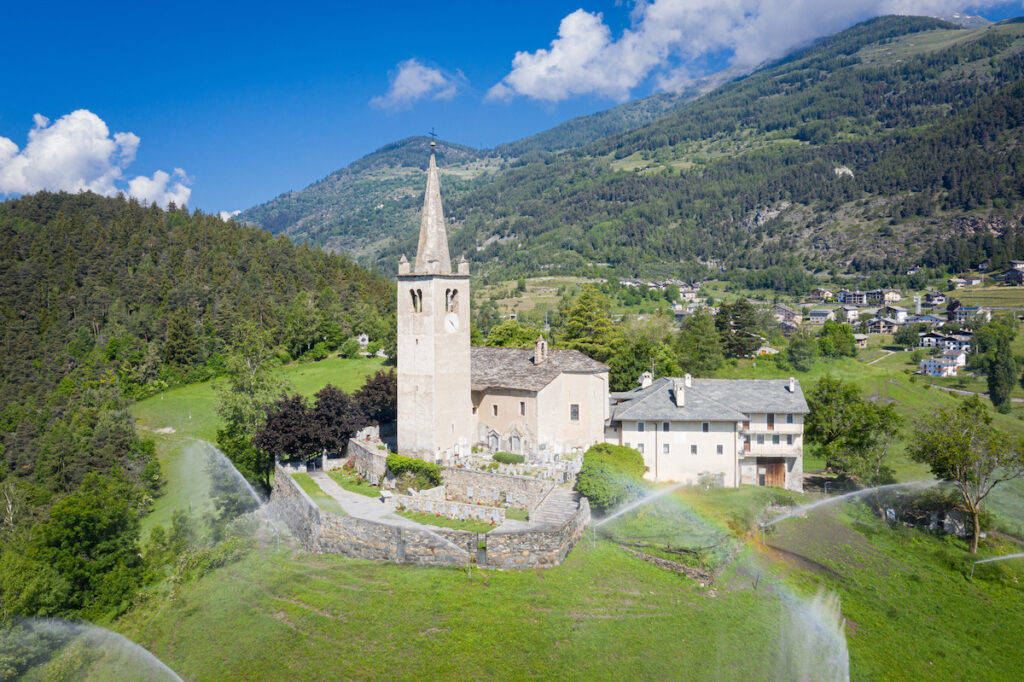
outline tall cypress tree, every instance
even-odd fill
[[[1011,394],[1017,375],[1016,363],[1009,348],[1009,340],[1005,335],[1001,335],[997,342],[997,345],[987,364],[988,368],[987,378],[989,395],[993,404],[1000,413],[1009,413],[1011,408]]]

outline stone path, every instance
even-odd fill
[[[390,525],[422,530],[431,528],[430,524],[421,524],[395,514],[396,504],[393,498],[383,501],[378,497],[373,498],[346,490],[322,470],[308,472],[310,476],[324,492],[334,498],[346,513],[352,516]],[[533,514],[531,514],[531,522],[508,519],[499,527],[504,531],[527,530],[532,524]]]

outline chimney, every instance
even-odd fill
[[[689,378],[689,374],[686,379],[673,378],[672,382],[673,388],[673,396],[674,404],[678,407],[684,407],[685,403],[685,388],[690,385]]]
[[[544,340],[542,336],[539,336],[535,343],[534,365],[541,365],[546,359],[548,350],[546,341]]]
[[[686,388],[688,388],[692,387],[692,376],[688,373],[686,373],[684,377],[684,383]]]
[[[638,380],[641,389],[649,387],[653,382],[653,375],[649,372],[644,372]]]
[[[794,377],[790,377],[788,381],[788,391],[791,393],[795,393],[796,385],[796,380]]]

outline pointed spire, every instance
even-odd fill
[[[451,273],[451,266],[437,170],[432,141],[425,196],[422,214],[419,240],[415,264],[415,273]]]

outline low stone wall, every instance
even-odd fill
[[[379,443],[375,441],[367,441],[354,438],[348,442],[347,453],[349,458],[353,463],[355,470],[365,478],[373,485],[380,485],[386,471],[387,451],[378,448]]]
[[[444,517],[461,521],[474,520],[499,526],[505,521],[505,510],[501,508],[451,501],[445,499],[428,496],[395,495],[396,504],[408,511],[430,514],[439,514]]]
[[[492,531],[485,535],[459,530],[424,527],[420,529],[400,527],[324,511],[315,504],[284,469],[277,467],[268,512],[273,519],[286,525],[307,551],[340,554],[360,558],[410,564],[440,566],[466,566],[471,558],[484,567],[515,569],[556,566],[561,563],[580,538],[590,519],[590,510],[586,499],[582,497],[579,510],[563,527],[552,530]],[[486,550],[480,550],[480,542],[486,543]]]
[[[556,566],[561,563],[572,548],[577,544],[590,520],[590,508],[586,498],[580,498],[580,509],[563,527],[549,531],[533,530],[522,532],[496,530],[486,534],[486,565],[510,569],[520,569]]]
[[[551,491],[555,484],[550,481],[534,478],[519,477],[455,468],[442,469],[442,478],[448,496],[455,501],[475,504],[479,502],[496,506],[503,503],[513,507],[531,510]]]

